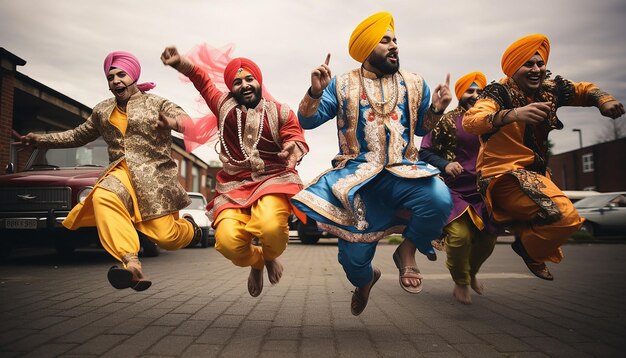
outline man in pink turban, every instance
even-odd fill
[[[484,288],[477,276],[480,267],[492,253],[496,242],[496,229],[489,217],[480,194],[476,190],[476,160],[480,144],[477,136],[466,132],[462,126],[463,115],[473,106],[486,84],[486,76],[480,72],[471,72],[458,79],[455,85],[455,91],[459,104],[454,110],[446,113],[431,132],[421,140],[420,158],[440,170],[452,196],[453,208],[448,218],[448,223],[444,228],[441,240],[436,241],[436,248],[445,249],[447,257],[446,264],[454,282],[453,297],[463,304],[472,304],[470,288],[482,296]]]
[[[308,150],[302,130],[294,113],[285,105],[272,100],[262,92],[262,74],[259,68],[252,60],[245,58],[233,58],[225,67],[223,77],[229,92],[219,90],[207,72],[186,57],[179,54],[176,47],[167,47],[161,57],[163,63],[172,67],[189,78],[205,100],[210,109],[217,117],[217,124],[220,143],[220,158],[224,168],[217,173],[216,195],[207,207],[215,229],[216,249],[236,266],[251,267],[247,285],[249,294],[254,297],[261,294],[263,287],[263,271],[265,267],[271,284],[279,283],[284,268],[277,259],[286,248],[289,238],[288,218],[292,211],[289,201],[290,197],[301,190],[302,184],[295,167]],[[184,132],[194,129],[187,127],[190,123],[179,123],[166,118],[168,125],[173,128],[182,126]],[[261,246],[251,244],[254,238],[259,239]]]
[[[59,133],[45,134],[30,133],[20,139],[22,144],[43,147],[76,147],[84,145],[101,136],[108,145],[110,163],[86,199],[74,207],[63,222],[64,226],[72,230],[86,226],[96,226],[102,245],[111,255],[122,263],[123,267],[112,266],[107,275],[110,284],[117,289],[131,288],[137,291],[142,291],[150,287],[151,281],[144,276],[138,254],[140,248],[138,230],[162,248],[173,250],[185,247],[193,240],[200,240],[202,233],[191,217],[180,220],[177,212],[192,203],[178,180],[178,166],[171,157],[171,130],[159,127],[159,114],[182,120],[188,115],[178,106],[163,98],[145,92],[155,87],[153,83],[137,83],[142,70],[136,57],[128,52],[118,51],[109,54],[104,60],[104,72],[110,90],[114,96],[97,104],[87,121],[76,128]]]
[[[581,227],[583,221],[570,201],[551,180],[547,166],[548,154],[548,135],[551,130],[563,128],[563,123],[556,117],[557,109],[564,106],[596,106],[602,115],[615,119],[625,114],[623,105],[612,96],[587,81],[576,83],[558,76],[550,80],[547,70],[550,47],[549,39],[543,34],[531,34],[516,41],[507,48],[502,57],[502,69],[506,77],[486,87],[477,103],[464,115],[463,126],[466,131],[480,136],[481,144],[476,165],[478,176],[478,186],[493,219],[498,223],[511,226],[516,238],[512,247],[533,274],[542,279],[554,280],[545,262],[559,263],[564,258],[560,246]]]

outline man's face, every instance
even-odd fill
[[[459,105],[466,110],[468,110],[474,105],[482,91],[480,88],[476,87],[470,87],[464,92],[459,100]]]
[[[397,45],[397,40],[394,34],[391,30],[388,30],[381,40],[365,61],[372,67],[376,69],[383,74],[393,74],[397,72],[399,68],[399,49]]]
[[[131,96],[138,91],[137,87],[134,80],[124,71],[120,69],[116,68],[112,68],[107,76],[108,86],[110,90],[114,95],[118,103],[126,103]]]
[[[255,108],[260,101],[262,97],[262,91],[260,83],[250,74],[246,74],[245,76],[239,76],[234,79],[232,85],[231,92],[238,103],[243,105],[249,108]]]
[[[541,84],[544,80],[546,76],[546,66],[545,62],[539,54],[536,54],[524,64],[513,74],[512,78],[520,88],[523,91],[527,94],[531,94],[538,90]]]

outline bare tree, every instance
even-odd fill
[[[601,131],[599,135],[597,135],[595,143],[601,143],[615,140],[626,136],[626,120],[623,118],[619,118],[615,120],[610,119],[606,119],[600,122],[601,127]]]

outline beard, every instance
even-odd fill
[[[368,59],[369,64],[381,72],[385,74],[392,74],[396,73],[399,69],[399,57],[397,57],[396,63],[391,63],[387,61],[387,57],[379,55],[374,52],[372,52]]]
[[[261,92],[262,91],[260,87],[254,89],[254,96],[250,99],[245,98],[240,92],[233,93],[233,96],[237,102],[238,103],[243,105],[248,108],[255,108],[258,104],[260,101],[262,97]]]

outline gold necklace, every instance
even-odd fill
[[[364,82],[363,75],[363,68],[360,68],[359,75],[360,83],[366,98],[372,109],[377,115],[382,116],[388,116],[391,112],[395,110],[398,102],[399,85],[398,83],[397,74],[393,74],[393,89],[392,96],[388,100],[382,101],[376,101],[372,100],[372,96],[369,94]],[[385,112],[385,108],[392,100],[394,104],[390,107],[388,112]],[[380,109],[376,108],[376,106],[380,106]],[[384,95],[381,88],[381,93]]]

